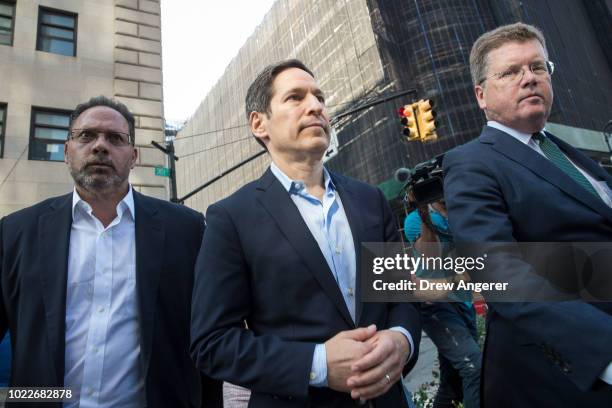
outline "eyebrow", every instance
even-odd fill
[[[310,90],[303,87],[294,87],[284,92],[282,95],[284,97],[292,93],[303,93],[310,92]],[[312,93],[317,96],[325,96],[323,91],[321,89],[317,88],[316,88]]]

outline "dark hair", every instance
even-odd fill
[[[272,87],[275,79],[280,73],[290,68],[297,68],[303,70],[315,78],[311,70],[307,68],[305,64],[299,60],[295,59],[289,59],[269,65],[260,72],[250,86],[249,86],[245,100],[245,107],[247,120],[250,125],[250,116],[252,112],[258,112],[271,114],[270,107],[270,103],[273,91]],[[260,139],[256,137],[257,142],[265,148],[265,144]]]
[[[87,101],[76,106],[70,117],[69,132],[72,133],[73,124],[82,113],[88,109],[98,106],[105,106],[113,109],[122,115],[128,123],[129,127],[129,133],[131,144],[135,145],[135,118],[129,110],[126,105],[120,102],[102,95],[93,97]]]

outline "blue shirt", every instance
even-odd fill
[[[446,256],[453,249],[452,240],[452,236],[447,218],[443,216],[435,210],[429,210],[430,219],[442,246],[442,256]],[[404,224],[404,233],[408,241],[413,245],[420,236],[422,221],[420,217],[419,212],[415,210],[410,213],[405,219]],[[452,300],[461,301],[467,305],[465,306],[471,307],[471,302],[472,296],[470,291],[462,290],[454,290],[449,296]],[[453,273],[440,273],[440,271],[425,271],[429,272],[428,277],[433,278],[450,276]],[[421,269],[417,274],[420,277],[425,275]]]
[[[338,285],[353,321],[355,320],[356,255],[352,233],[339,195],[327,170],[323,169],[325,192],[321,201],[308,192],[303,181],[292,180],[285,174],[272,162],[270,167],[272,172],[291,197],[311,233],[315,239]],[[320,387],[327,386],[327,364],[325,344],[316,344],[310,376],[310,385]],[[413,342],[409,333],[403,327],[395,327],[391,330],[401,331],[407,338],[412,352],[413,348]]]

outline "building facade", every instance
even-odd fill
[[[244,109],[245,92],[255,76],[268,63],[288,58],[300,58],[313,70],[325,94],[334,122],[338,143],[337,154],[327,162],[329,168],[373,184],[379,184],[390,178],[398,167],[411,167],[477,137],[486,121],[475,100],[469,70],[469,54],[472,44],[481,33],[500,25],[521,21],[539,26],[545,35],[551,60],[557,64],[553,80],[555,99],[548,129],[599,159],[609,160],[610,155],[601,130],[610,119],[609,108],[612,104],[612,63],[610,17],[610,3],[605,0],[410,0],[278,0],[230,64],[176,139],[178,194],[179,198],[261,150],[248,131]],[[430,143],[408,142],[402,137],[397,108],[422,98],[434,100],[438,139]],[[269,156],[263,155],[223,177],[186,201],[187,205],[201,210],[261,175],[269,163]],[[368,104],[398,93],[406,94],[372,106]]]
[[[164,198],[168,198],[168,179],[154,176],[154,165],[164,165],[166,159],[162,153],[151,146],[150,141],[164,141],[163,126],[160,14],[160,2],[144,0],[0,0],[0,216],[33,204],[51,196],[67,193],[72,189],[72,180],[64,162],[63,144],[68,135],[68,116],[77,104],[97,95],[113,97],[127,105],[136,117],[136,145],[139,151],[139,161],[129,180],[137,191]]]

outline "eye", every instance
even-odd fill
[[[121,145],[125,143],[125,138],[122,134],[115,132],[110,132],[106,135],[110,143],[114,145]]]
[[[320,94],[316,96],[319,102],[322,102],[320,103],[325,104],[325,97],[322,95]]]
[[[300,100],[300,96],[297,94],[291,94],[287,96],[286,100]]]
[[[539,62],[531,65],[531,71],[535,74],[541,75],[547,73],[547,69],[545,64],[540,62]]]
[[[96,139],[97,138],[97,134],[95,131],[91,130],[83,130],[78,134],[77,138],[80,142],[87,143]]]
[[[517,67],[511,67],[503,71],[499,74],[499,78],[502,79],[510,79],[516,76],[520,71],[521,70]]]

